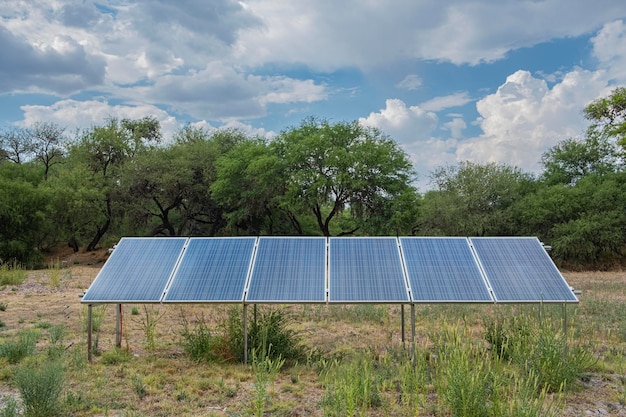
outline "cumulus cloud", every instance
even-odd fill
[[[437,97],[434,98],[422,103],[420,106],[424,109],[429,111],[438,112],[445,109],[456,107],[460,107],[472,101],[467,92],[459,92],[454,94],[445,96]]]
[[[73,129],[83,130],[102,125],[110,118],[125,119],[139,119],[149,116],[155,117],[160,123],[164,138],[171,138],[174,132],[180,128],[181,124],[173,117],[166,112],[154,106],[141,104],[137,105],[112,105],[105,101],[91,100],[86,101],[68,100],[61,100],[50,106],[34,105],[26,105],[22,107],[24,118],[21,124],[25,126],[31,126],[35,123],[42,120],[58,124],[60,126],[69,126]]]
[[[483,97],[477,104],[477,109],[480,114],[478,122],[484,134],[459,143],[457,151],[457,159],[484,162],[490,161],[511,164],[530,171],[537,171],[541,154],[561,140],[582,135],[586,124],[581,112],[585,105],[605,89],[606,83],[601,74],[577,68],[566,74],[563,80],[550,89],[544,80],[535,78],[527,71],[518,71],[510,75],[496,93]]]
[[[359,121],[362,125],[376,127],[390,135],[398,141],[404,143],[412,142],[418,138],[427,138],[433,130],[438,125],[438,116],[434,113],[428,112],[418,106],[413,106],[407,107],[403,101],[398,99],[386,99],[386,107],[378,112],[373,112],[366,118],[360,118]]]

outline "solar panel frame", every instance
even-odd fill
[[[394,237],[330,237],[328,246],[329,258],[328,262],[329,276],[328,303],[375,303],[379,304],[410,303],[408,282],[403,265],[398,239]],[[348,253],[348,261],[339,270],[336,265],[340,264],[339,259],[347,249]],[[385,251],[386,258],[380,256],[380,249]],[[367,248],[367,244],[374,242],[378,243]]]
[[[400,237],[399,240],[411,292],[411,300],[415,303],[493,303],[494,299],[487,281],[476,258],[469,241],[466,237]]]
[[[119,242],[82,298],[81,303],[89,304],[124,303],[155,303],[160,302],[166,287],[188,241],[188,238],[162,238],[124,237]]]
[[[579,301],[550,257],[539,240],[535,237],[471,237],[470,241],[483,271],[491,287],[497,303],[578,303]]]
[[[171,278],[162,301],[166,303],[243,303],[245,287],[250,271],[257,238],[253,237],[197,237],[190,239],[179,263]]]
[[[326,237],[296,236],[265,236],[259,238],[246,291],[245,299],[246,303],[276,303],[280,304],[313,303],[326,303],[327,261]]]

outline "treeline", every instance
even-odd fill
[[[421,195],[414,186],[414,169],[407,154],[385,133],[350,122],[333,123],[310,117],[271,140],[249,136],[238,130],[210,131],[188,125],[169,138],[163,140],[159,123],[152,117],[135,120],[110,119],[104,124],[70,135],[61,127],[50,123],[0,130],[0,262],[17,262],[36,266],[45,253],[67,243],[76,251],[112,246],[122,236],[341,235],[495,236],[502,235],[534,235],[553,247],[552,255],[561,266],[573,268],[610,268],[626,265],[626,173],[624,169],[626,89],[618,88],[609,96],[591,103],[583,112],[592,123],[584,138],[564,140],[542,155],[543,173],[535,176],[508,165],[466,163],[438,168],[431,174],[433,189]]]

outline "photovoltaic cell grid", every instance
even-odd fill
[[[96,303],[101,302],[159,302],[162,296],[168,281],[177,263],[188,238],[122,238],[119,243],[83,297],[82,302]]]
[[[405,280],[397,238],[330,238],[327,256],[326,238],[259,238],[256,262],[250,277],[247,302],[325,302],[327,279],[329,283],[329,302],[409,302],[407,286],[411,287],[412,302],[490,302],[486,283],[491,287],[496,302],[579,302],[537,238],[400,238],[407,275]],[[123,238],[84,296],[82,303],[160,302],[162,298],[166,302],[243,302],[245,283],[248,278],[256,237],[243,238]],[[467,242],[470,242],[484,276],[477,269],[471,248],[468,252]]]
[[[449,238],[407,237],[400,239],[403,254],[411,290],[411,297],[414,302],[494,302],[470,247],[467,238]]]
[[[374,238],[330,238],[329,245],[329,302],[365,302],[382,303],[405,302],[409,301],[397,240],[391,237],[378,237]]]
[[[173,277],[163,301],[168,302],[242,302],[247,278],[256,241],[256,237],[244,237],[240,238],[190,238],[184,254]]]
[[[324,302],[326,289],[326,239],[322,237],[301,238],[297,237],[290,238],[284,237],[261,237],[259,239],[248,291],[245,301],[254,302]]]
[[[542,246],[538,239],[534,238],[471,238],[470,240],[486,275],[490,283],[497,302],[579,302],[572,291]]]

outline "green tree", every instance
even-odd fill
[[[309,212],[313,214],[320,232],[325,236],[331,236],[331,221],[348,209],[357,222],[352,230],[340,230],[338,234],[350,234],[361,228],[362,223],[387,207],[387,203],[406,192],[410,185],[414,175],[411,164],[407,156],[394,141],[377,130],[364,127],[357,122],[342,122],[334,124],[313,118],[307,118],[298,127],[289,129],[281,133],[270,145],[284,167],[285,192],[281,203],[289,207],[292,212]]]
[[[45,221],[45,212],[49,194],[40,188],[38,183],[41,179],[41,173],[31,164],[13,164],[0,164],[0,263],[10,261],[33,264],[39,260],[39,255],[35,250],[41,238],[41,230]]]
[[[227,221],[227,227],[231,234],[241,233],[254,235],[291,233],[302,234],[306,233],[296,212],[282,202],[286,187],[284,163],[270,147],[266,140],[259,138],[251,138],[240,143],[217,161],[216,181],[211,185],[211,193],[216,200],[225,210],[224,215]]]
[[[531,189],[533,180],[529,175],[516,168],[507,165],[494,163],[482,164],[462,161],[459,165],[441,167],[433,172],[432,180],[437,188],[425,194],[422,206],[420,234],[427,235],[477,236],[514,234],[509,207]]]
[[[586,175],[593,174],[603,175],[616,170],[619,164],[619,157],[614,146],[605,135],[601,135],[591,129],[584,139],[569,139],[562,141],[543,154],[541,161],[544,167],[542,177],[547,184],[574,184]]]
[[[151,235],[166,234],[171,236],[204,234],[216,235],[224,223],[222,210],[213,199],[209,190],[216,177],[216,160],[246,137],[239,131],[219,131],[210,133],[202,129],[187,127],[176,134],[174,144],[139,154],[122,172],[122,191],[133,223],[138,226],[145,225],[149,227],[147,234]]]
[[[146,118],[135,122],[126,119],[120,122],[116,119],[109,119],[104,126],[96,126],[84,132],[80,138],[69,147],[69,154],[72,164],[81,166],[80,172],[90,173],[82,179],[90,185],[92,196],[96,194],[100,196],[87,211],[91,214],[90,221],[92,225],[91,237],[86,247],[87,251],[94,250],[107,232],[115,219],[120,220],[123,214],[121,204],[122,197],[120,191],[122,169],[127,162],[141,153],[146,152],[154,148],[153,144],[160,138],[160,128],[157,121],[151,118]],[[81,216],[81,212],[74,215]]]
[[[618,87],[607,97],[598,99],[590,103],[584,110],[585,117],[592,122],[590,130],[607,136],[615,139],[618,145],[626,148],[626,87]]]

